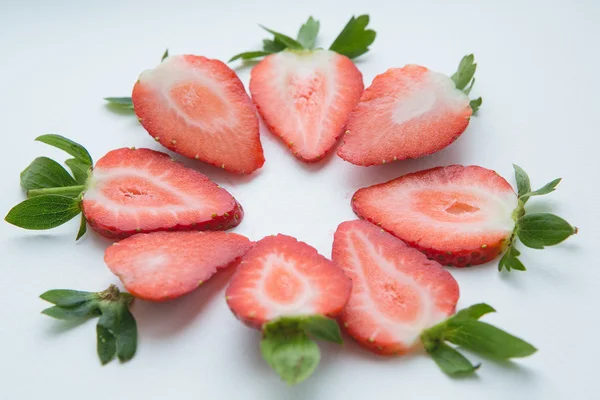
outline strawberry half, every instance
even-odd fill
[[[109,238],[122,238],[141,232],[184,230],[222,230],[231,228],[239,224],[243,216],[243,211],[240,205],[226,190],[221,188],[205,176],[176,162],[164,153],[146,149],[123,148],[109,152],[92,167],[93,162],[87,150],[77,143],[58,135],[45,135],[36,139],[69,152],[75,157],[64,162],[71,168],[72,176],[58,163],[48,158],[42,157],[36,159],[21,173],[21,185],[29,198],[11,209],[5,219],[9,223],[26,229],[45,230],[61,225],[83,212],[77,240],[86,232],[87,223],[100,234]]]
[[[386,232],[365,221],[352,221],[340,224],[334,236],[333,259],[353,281],[352,293],[349,301],[340,317],[345,331],[361,345],[374,353],[385,355],[402,354],[424,347],[443,371],[451,375],[473,373],[480,365],[474,365],[457,350],[445,343],[449,342],[483,355],[499,360],[530,356],[537,350],[532,345],[489,324],[478,321],[482,316],[495,310],[487,304],[476,304],[453,315],[459,295],[459,288],[454,278],[437,263]]]
[[[244,174],[252,172],[264,165],[264,158],[259,136],[258,120],[251,102],[235,72],[220,61],[192,55],[169,56],[154,69],[143,72],[134,87],[132,97],[135,112],[143,126],[154,139],[171,150],[190,158],[194,158],[225,169],[232,172]]]
[[[352,198],[352,207],[358,216],[378,225],[440,263],[460,267],[485,263],[495,258],[508,248],[506,260],[501,260],[500,269],[505,265],[510,269],[525,270],[524,266],[518,260],[519,253],[513,245],[517,235],[526,246],[537,248],[557,244],[576,232],[567,222],[551,214],[525,214],[524,207],[525,201],[531,196],[550,193],[561,179],[555,180],[536,192],[520,189],[518,197],[509,183],[495,172],[481,167],[454,165],[446,167],[439,167],[409,174],[387,182],[358,190]]]
[[[235,316],[249,326],[259,329],[267,322],[286,316],[321,315],[333,317],[339,314],[348,300],[352,283],[335,264],[321,255],[312,247],[291,237],[280,234],[276,236],[268,236],[259,241],[255,245],[243,258],[226,291],[227,302]]]
[[[339,328],[335,320],[328,318],[339,315],[349,299],[352,283],[335,264],[317,253],[314,248],[291,237],[280,235],[263,238],[244,256],[226,291],[226,300],[233,313],[248,326],[262,330],[261,353],[266,362],[290,385],[298,383],[309,377],[315,371],[320,359],[320,350],[314,339],[326,340],[341,344],[342,340]]]
[[[403,354],[413,349],[419,342],[419,337],[423,329],[431,327],[454,313],[459,296],[459,288],[454,278],[437,263],[376,226],[364,221],[343,222],[338,228],[334,236],[332,259],[346,274],[353,282],[350,300],[340,317],[344,330],[360,344],[373,352],[384,354]]]
[[[418,65],[408,65],[402,68],[391,69],[376,77],[371,86],[364,91],[360,102],[349,117],[343,142],[337,153],[343,159],[357,165],[368,166],[404,159],[422,157],[436,152],[448,146],[461,135],[468,126],[471,115],[475,113],[481,104],[481,98],[469,102],[468,95],[475,81],[473,76],[477,67],[471,54],[461,61],[458,72],[451,78]]]
[[[109,152],[97,162],[82,201],[83,212],[91,227],[104,236],[122,238],[136,233],[169,230],[219,230],[228,229],[238,225],[244,214],[238,202],[225,190],[197,171],[185,167],[180,163],[174,161],[166,154],[147,149],[134,149],[124,148]]]
[[[235,56],[230,61],[240,58],[249,59],[266,56],[251,72],[250,91],[260,114],[272,133],[282,138],[297,158],[305,162],[316,162],[325,156],[334,146],[348,119],[349,114],[358,102],[364,88],[361,73],[350,59],[365,53],[375,37],[375,31],[364,30],[370,19],[365,15],[350,20],[329,50],[314,49],[319,29],[319,22],[311,18],[301,27],[296,40],[284,35],[265,28],[274,35],[274,40],[264,40],[264,51],[243,53]]]
[[[106,249],[104,260],[108,267],[123,283],[128,291],[135,296],[146,300],[157,301],[164,301],[176,298],[195,290],[219,270],[228,266],[247,252],[253,244],[246,237],[232,233],[218,232],[156,232],[147,234],[138,234],[118,242]]]

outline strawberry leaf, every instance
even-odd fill
[[[445,373],[449,375],[457,375],[473,373],[475,371],[479,368],[480,364],[475,366],[459,352],[455,349],[442,342],[436,345],[433,349],[427,350],[440,369]]]
[[[518,197],[520,198],[527,193],[531,191],[530,179],[529,179],[528,175],[522,168],[515,164],[513,164],[518,191]]]
[[[78,199],[64,196],[51,194],[41,196],[33,197],[22,202],[11,209],[5,218],[6,221],[16,226],[27,229],[36,230],[44,230],[53,228],[62,225],[76,216],[81,212]]]
[[[67,290],[51,290],[44,293],[40,297],[57,305],[41,311],[44,314],[58,319],[75,320],[100,315],[97,325],[97,351],[102,364],[108,363],[116,356],[123,362],[131,359],[135,354],[137,346],[137,324],[129,309],[134,297],[128,293],[122,293],[115,285],[111,285],[106,290],[96,293]]]
[[[87,302],[77,305],[70,307],[53,306],[42,311],[42,314],[49,316],[56,319],[65,320],[79,320],[86,319],[93,316],[100,315],[100,312],[97,305],[97,302],[93,301],[87,301]]]
[[[69,307],[76,306],[89,301],[98,299],[98,294],[91,292],[70,290],[66,289],[56,289],[47,291],[40,296],[40,298],[46,301],[61,307]]]
[[[457,72],[453,74],[451,78],[454,82],[456,86],[456,88],[462,91],[471,83],[472,87],[475,72],[478,65],[474,61],[474,56],[475,55],[471,54],[464,57],[463,58],[460,63]]]
[[[352,17],[332,44],[329,49],[352,59],[364,54],[369,51],[369,47],[374,41],[376,36],[376,32],[366,28],[369,23],[369,15],[362,15],[358,17]]]
[[[538,350],[533,346],[525,341],[487,323],[475,320],[466,320],[460,322],[456,328],[448,332],[445,339],[452,343],[480,354],[492,357],[498,359],[506,359],[526,357],[534,353]]]
[[[495,309],[487,304],[483,303],[479,303],[471,306],[465,309],[459,311],[453,316],[448,321],[461,321],[469,319],[477,320],[482,317],[482,316],[496,311]]]
[[[262,28],[273,35],[275,39],[276,40],[284,44],[287,48],[291,49],[295,49],[299,50],[303,49],[303,47],[299,42],[292,38],[288,36],[272,30],[262,25],[258,25]]]
[[[526,214],[517,221],[517,234],[522,243],[528,247],[538,249],[542,249],[546,246],[550,246],[558,244],[577,232],[576,228],[572,227],[567,221],[555,215],[547,213],[535,213],[533,214]]]
[[[301,382],[308,378],[314,371],[318,365],[320,360],[320,351],[316,343],[301,331],[297,331],[293,334],[289,334],[285,335],[281,333],[265,334],[260,345],[262,356],[275,372],[279,374],[282,379],[290,385],[293,385]]]
[[[117,345],[116,343],[116,339],[112,332],[103,325],[99,321],[96,327],[97,333],[97,352],[101,362],[103,366],[113,360],[116,354]]]
[[[313,316],[305,317],[300,324],[305,333],[316,339],[329,341],[335,343],[342,344],[343,341],[339,327],[336,321],[332,319],[319,315],[315,315]]]
[[[477,320],[486,314],[495,311],[490,305],[483,304],[477,304],[459,312],[453,316],[422,332],[420,338],[426,351],[430,354],[441,369],[448,374],[466,373],[475,371],[479,366],[472,366],[469,361],[454,349],[443,342],[449,342],[483,355],[499,359],[508,359],[529,356],[537,351],[535,347],[525,341],[489,324]]]
[[[523,194],[522,199],[522,201],[526,202],[527,201],[529,197],[536,196],[545,195],[550,193],[556,190],[556,186],[561,182],[562,178],[558,178],[548,183],[541,188],[540,189]]]
[[[480,97],[476,99],[470,101],[469,105],[472,109],[472,115],[475,115],[478,111],[479,109],[482,104],[482,98]]]
[[[23,189],[27,190],[45,188],[50,188],[76,185],[77,183],[66,170],[65,168],[55,161],[46,157],[38,157],[24,170],[20,173],[20,182]]]
[[[133,102],[131,97],[107,97],[103,99],[108,102],[108,105],[117,109],[132,111],[134,110]]]
[[[234,61],[238,59],[247,60],[263,57],[272,53],[268,52],[262,51],[250,51],[252,52],[248,52],[240,53],[232,57],[228,62],[230,62]]]
[[[34,140],[39,141],[60,149],[66,152],[74,157],[80,161],[90,166],[94,163],[88,151],[81,145],[71,140],[60,135],[54,134],[47,134],[38,137]]]
[[[269,54],[279,52],[285,49],[286,47],[287,46],[283,43],[275,39],[273,40],[268,39],[264,39],[263,42],[263,49],[265,53]]]
[[[308,49],[314,49],[320,26],[320,23],[311,16],[306,23],[302,25],[298,33],[297,37],[297,41],[303,48]]]
[[[66,159],[65,163],[70,169],[77,183],[82,185],[86,184],[88,178],[88,174],[91,169],[91,166],[75,158],[70,159]]]
[[[80,226],[76,237],[76,241],[77,241],[82,237],[84,236],[87,230],[87,221],[84,214],[82,213],[80,222]]]
[[[498,266],[498,270],[501,271],[505,269],[508,271],[515,270],[522,271],[526,271],[526,268],[519,259],[520,253],[515,247],[513,242],[500,260]]]

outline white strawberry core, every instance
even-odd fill
[[[447,315],[436,308],[435,299],[430,289],[415,281],[413,277],[405,274],[398,269],[395,264],[403,260],[390,260],[360,231],[349,232],[348,251],[350,255],[348,267],[357,275],[357,279],[353,279],[353,291],[350,308],[354,312],[361,310],[368,314],[376,323],[372,326],[377,326],[369,335],[369,340],[374,341],[382,331],[409,347],[413,346],[417,342],[422,331],[446,319]],[[357,243],[361,246],[360,251],[356,248]],[[410,268],[410,261],[406,266],[399,267]],[[350,325],[353,321],[347,321]]]
[[[431,71],[427,71],[420,80],[408,83],[408,90],[405,96],[401,96],[397,101],[392,116],[394,123],[400,125],[425,114],[434,109],[448,109],[452,111],[458,112],[466,107],[469,102],[468,96],[460,90],[456,89],[454,82],[447,76],[443,74]]]
[[[265,256],[261,263],[264,267],[254,292],[254,296],[257,302],[268,311],[266,318],[271,320],[281,316],[311,315],[315,313],[314,301],[320,298],[320,293],[313,283],[310,282],[305,275],[296,270],[296,261],[287,260],[284,255],[274,252]]]
[[[335,61],[336,53],[323,50],[317,50],[309,52],[299,52],[285,51],[277,54],[277,67],[274,73],[273,87],[278,90],[280,99],[292,99],[292,102],[281,102],[280,106],[288,111],[283,111],[292,119],[291,123],[302,138],[301,142],[294,143],[295,147],[301,148],[308,153],[318,150],[324,135],[323,129],[328,118],[333,104],[339,94]]]
[[[139,78],[140,82],[155,90],[158,95],[162,98],[165,106],[172,110],[190,126],[195,126],[208,134],[217,133],[225,129],[235,127],[238,122],[233,108],[228,106],[229,102],[226,90],[228,83],[217,79],[212,71],[203,65],[196,64],[192,67],[186,60],[184,56],[173,56],[166,59],[156,68],[142,72]]]
[[[83,199],[88,202],[90,209],[98,208],[115,216],[119,220],[119,216],[128,217],[120,219],[119,224],[121,230],[133,230],[140,226],[140,219],[138,214],[142,212],[156,216],[167,214],[177,220],[179,213],[209,213],[210,205],[202,203],[199,199],[181,190],[169,182],[171,172],[166,171],[159,175],[152,175],[142,166],[138,169],[126,167],[105,169],[96,168]]]

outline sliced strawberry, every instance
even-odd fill
[[[263,152],[259,137],[258,120],[251,102],[235,72],[220,61],[192,55],[169,56],[156,68],[142,73],[133,90],[132,98],[134,109],[142,124],[152,137],[166,147],[187,157],[198,159],[236,173],[249,173],[261,167],[264,163]]]
[[[242,208],[226,190],[219,187],[207,177],[174,161],[166,154],[147,149],[136,149],[122,148],[108,153],[97,162],[82,201],[82,210],[90,226],[102,235],[111,238],[123,238],[136,233],[169,230],[221,230],[230,228],[239,224],[243,216]]]
[[[348,300],[351,288],[351,282],[337,266],[321,255],[312,247],[291,237],[281,235],[264,237],[244,256],[226,291],[228,305],[236,316],[247,325],[260,329],[265,323],[284,316],[297,316],[314,315],[335,316],[339,314]]]
[[[106,250],[104,259],[108,267],[123,283],[130,293],[142,299],[154,301],[164,301],[173,299],[195,290],[219,270],[229,265],[248,251],[252,244],[246,237],[232,233],[218,232],[156,232],[147,234],[138,234],[116,243]]]
[[[251,71],[250,90],[254,101],[262,117],[272,132],[283,139],[296,157],[305,162],[314,162],[320,159],[333,147],[342,131],[350,113],[357,103],[364,88],[361,73],[348,57],[326,50],[312,51],[285,51],[267,56]]]
[[[440,150],[451,144],[466,128],[472,113],[469,98],[466,93],[458,89],[452,79],[444,75],[416,65],[408,65],[402,68],[391,69],[376,77],[371,86],[365,90],[359,103],[350,116],[343,141],[337,153],[341,158],[357,165],[369,166],[409,158],[416,158],[431,154]]]
[[[353,197],[352,206],[357,215],[376,224],[443,264],[461,267],[488,262],[499,255],[509,244],[515,225],[513,211],[518,207],[518,199],[510,184],[495,172],[478,166],[468,166],[455,165],[446,167],[440,167],[409,174],[387,182],[358,190]]]
[[[437,263],[386,232],[365,221],[343,222],[338,228],[334,236],[332,257],[334,262],[341,267],[353,283],[350,299],[340,318],[345,330],[364,347],[378,354],[403,354],[420,345],[419,337],[422,331],[443,320],[454,313],[459,295],[458,285],[454,278]]]

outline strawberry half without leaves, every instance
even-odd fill
[[[482,355],[501,360],[528,356],[537,351],[532,345],[493,326],[477,320],[482,316],[495,310],[486,304],[478,304],[454,314],[459,295],[458,285],[454,279],[442,266],[388,233],[365,221],[351,221],[340,224],[334,236],[333,260],[353,281],[352,292],[349,301],[340,317],[344,330],[362,346],[375,353],[385,355],[402,355],[424,347],[441,369],[450,375],[473,373],[477,368],[447,341]]]
[[[132,98],[135,112],[144,128],[156,141],[173,151],[190,158],[197,159],[235,173],[248,174],[262,167],[265,161],[259,135],[259,124],[254,107],[241,82],[234,71],[221,61],[193,55],[179,55],[168,57],[155,68],[142,72],[133,89]]]
[[[463,58],[456,73],[450,77],[417,65],[408,65],[402,68],[393,68],[376,77],[371,86],[365,90],[359,103],[350,115],[342,144],[336,153],[343,159],[357,165],[368,166],[399,160],[422,157],[436,152],[448,146],[462,134],[468,126],[471,116],[476,113],[482,102],[481,98],[470,101],[468,96],[475,82],[474,75],[477,67],[472,54]]]
[[[249,326],[262,330],[261,353],[268,364],[290,385],[298,383],[309,377],[315,371],[320,359],[320,351],[313,338],[342,344],[342,340],[337,323],[329,318],[338,316],[349,299],[352,283],[337,266],[321,255],[312,247],[291,237],[280,235],[263,238],[244,256],[226,291],[226,299],[230,308],[237,318]]]
[[[47,230],[63,224],[83,212],[77,240],[85,233],[87,224],[103,236],[110,238],[123,238],[136,233],[171,230],[224,230],[238,225],[243,217],[242,208],[232,196],[205,176],[176,162],[166,154],[147,149],[124,148],[111,151],[101,158],[92,170],[93,162],[87,150],[77,143],[58,135],[43,135],[36,139],[65,151],[75,157],[66,161],[72,172],[72,177],[59,163],[44,157],[36,158],[21,174],[21,185],[26,191],[28,199],[13,207],[4,219],[8,222],[22,228],[34,230]]]
[[[323,158],[332,148],[341,134],[351,112],[358,102],[364,88],[362,75],[351,60],[367,52],[377,33],[366,28],[369,22],[369,15],[362,15],[356,18],[353,16],[328,50],[315,49],[316,40],[320,26],[319,22],[310,17],[300,29],[296,39],[263,27],[267,31],[273,35],[273,39],[264,39],[263,51],[255,51],[238,54],[229,61],[238,59],[247,60],[266,57],[251,70],[250,91],[260,114],[273,134],[282,138],[296,157],[305,162],[315,162]]]
[[[137,346],[137,324],[129,309],[134,297],[127,293],[121,292],[115,285],[111,285],[105,290],[98,293],[69,290],[49,290],[39,297],[55,305],[42,311],[46,315],[60,320],[81,321],[96,316],[100,317],[96,326],[97,336],[97,352],[102,364],[106,364],[116,357],[122,362],[130,360],[135,354]]]
[[[123,283],[128,291],[136,297],[151,301],[165,301],[177,298],[198,288],[219,270],[231,266],[251,248],[252,242],[245,237],[234,233],[218,232],[195,232],[157,232],[145,234],[137,234],[116,243],[106,249],[104,260],[108,267]]]
[[[462,267],[486,263],[507,251],[500,261],[499,269],[526,270],[518,258],[519,252],[514,245],[515,238],[519,237],[526,246],[539,249],[561,242],[578,231],[564,220],[554,215],[545,213],[525,214],[524,205],[529,197],[550,193],[561,179],[554,180],[539,190],[531,192],[526,174],[519,168],[515,167],[519,184],[519,195],[517,196],[509,183],[495,172],[478,166],[454,165],[430,169],[406,175],[387,182],[358,190],[352,198],[352,207],[357,215],[381,227],[443,265]]]

